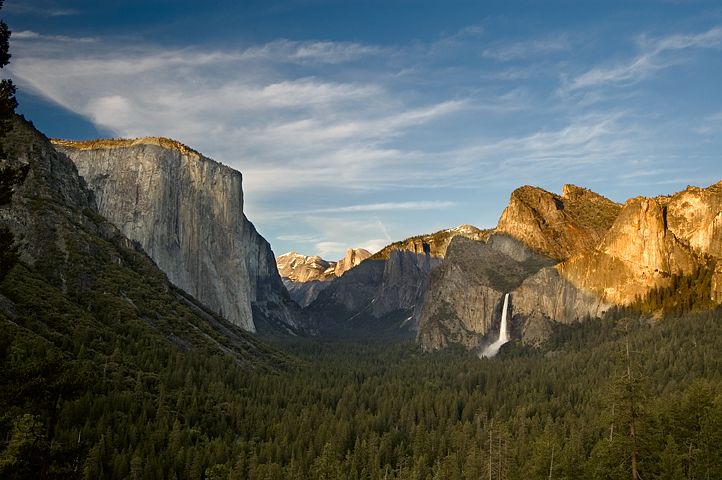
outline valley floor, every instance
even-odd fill
[[[81,393],[60,402],[56,438],[61,447],[53,456],[54,473],[84,478],[205,479],[378,478],[440,479],[517,478],[532,479],[631,478],[631,456],[636,456],[641,478],[722,478],[722,313],[719,309],[651,322],[618,310],[584,323],[558,327],[551,339],[539,350],[508,343],[494,359],[479,359],[458,348],[427,355],[412,341],[315,339],[276,340],[272,346],[288,361],[279,368],[241,367],[227,355],[198,351],[182,352],[172,344],[155,343],[152,349],[138,349],[141,338],[129,330],[109,355],[80,346],[72,336],[41,347],[37,342],[44,332],[30,333],[3,320],[4,337],[12,339],[3,369],[14,372],[52,351],[62,356],[70,369],[82,369],[90,379]],[[49,422],[49,411],[30,402],[13,408],[3,419],[5,439],[0,445],[0,472],[3,478],[20,478],[24,468],[33,469],[32,458],[20,455],[36,448],[25,432],[31,422]],[[637,437],[630,439],[629,424],[634,421]]]

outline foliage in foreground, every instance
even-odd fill
[[[722,398],[722,312],[715,310],[656,322],[622,320],[621,311],[571,326],[559,326],[550,342],[538,351],[512,343],[495,359],[478,359],[460,350],[425,355],[411,342],[298,339],[275,345],[298,359],[295,367],[282,371],[245,368],[219,352],[192,350],[184,352],[165,339],[147,336],[139,325],[119,325],[120,333],[61,334],[50,323],[20,326],[3,319],[2,328],[9,340],[4,371],[33,368],[44,358],[62,358],[66,370],[89,379],[82,390],[59,400],[56,438],[59,445],[57,478],[137,479],[394,478],[434,479],[493,478],[594,478],[631,478],[628,398],[630,385],[626,377],[625,337],[614,326],[627,324],[632,348],[629,359],[635,371],[633,392],[636,402],[638,468],[642,478],[722,478]],[[28,402],[15,405],[4,419],[10,435],[2,438],[0,468],[17,457],[32,439],[21,435],[33,424],[49,425],[50,408]],[[96,349],[99,334],[107,347]]]

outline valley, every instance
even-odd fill
[[[239,173],[165,138],[77,143],[49,140],[18,116],[4,143],[7,167],[28,172],[25,178],[9,175],[10,202],[1,208],[3,224],[13,232],[18,254],[0,285],[0,368],[3,372],[0,474],[16,479],[42,468],[46,453],[51,476],[72,478],[281,479],[292,478],[365,479],[560,478],[629,478],[632,456],[642,478],[714,478],[722,474],[718,447],[722,430],[722,311],[719,305],[720,184],[652,199],[632,198],[622,206],[588,190],[566,184],[560,196],[531,186],[515,189],[496,229],[482,230],[466,225],[393,243],[376,253],[351,248],[339,262],[293,253],[277,257],[243,213]],[[637,435],[630,438],[628,426],[634,418]]]

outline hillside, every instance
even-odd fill
[[[148,428],[162,433],[174,427],[170,411],[182,410],[187,421],[176,430],[183,436],[202,428],[190,413],[193,404],[197,415],[215,414],[215,406],[194,404],[193,388],[202,388],[193,372],[206,370],[216,372],[273,371],[287,364],[289,359],[218,315],[172,284],[136,242],[132,242],[96,211],[94,199],[69,158],[57,152],[46,138],[18,116],[2,144],[7,156],[2,168],[27,168],[26,178],[17,180],[10,201],[0,208],[0,224],[10,228],[18,245],[18,261],[11,269],[2,271],[4,279],[0,285],[0,368],[3,380],[0,390],[0,478],[16,478],[24,472],[36,470],[47,452],[52,460],[50,473],[53,478],[71,470],[90,455],[108,461],[109,455],[100,454],[106,427],[116,433]],[[121,452],[134,447],[130,438],[115,438]],[[89,478],[98,478],[99,471],[90,466],[79,470]],[[28,422],[36,422],[29,437],[18,434]],[[209,440],[220,439],[226,434],[203,430]],[[52,442],[46,451],[41,437]]]

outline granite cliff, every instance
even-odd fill
[[[432,273],[421,317],[418,340],[427,351],[441,348],[449,343],[459,343],[471,349],[479,349],[497,333],[500,303],[504,293],[510,293],[511,326],[515,335],[526,343],[539,344],[551,331],[550,322],[568,323],[586,316],[598,316],[614,305],[628,305],[638,298],[643,298],[652,288],[669,286],[673,275],[687,275],[704,265],[717,264],[709,296],[717,303],[722,303],[722,271],[720,264],[722,245],[722,182],[705,189],[692,187],[670,196],[632,198],[621,206],[591,191],[565,184],[562,197],[528,185],[515,190],[487,244],[455,240],[441,267]],[[515,274],[514,262],[524,262],[530,253],[541,256],[534,262],[539,268],[526,270],[523,279]],[[504,285],[493,281],[496,275],[516,281]],[[498,242],[500,233],[516,240]],[[503,261],[500,252],[510,258]]]
[[[536,187],[526,186],[516,189],[511,195],[508,207],[503,211],[495,231],[499,233],[505,233],[519,240],[540,254],[559,260],[564,260],[583,250],[594,246],[610,227],[622,206],[588,190],[572,185],[564,185],[562,197]]]
[[[223,319],[183,291],[174,286],[142,249],[99,213],[93,194],[71,160],[21,117],[14,117],[12,130],[2,140],[2,147],[7,156],[2,162],[4,168],[27,168],[27,176],[15,186],[11,201],[0,207],[0,225],[10,229],[18,246],[19,260],[10,271],[3,271],[4,280],[0,286],[0,320],[6,333],[65,349],[81,348],[91,358],[106,357],[127,347],[126,339],[134,335],[140,345],[154,346],[164,342],[182,351],[199,350],[226,355],[249,368],[276,362],[275,353],[248,333]]]
[[[637,197],[628,200],[609,231],[594,247],[581,252],[559,265],[559,273],[579,288],[590,292],[612,303],[626,305],[630,304],[636,297],[645,295],[651,288],[669,285],[673,274],[686,275],[709,260],[716,261],[722,259],[722,183],[705,188],[690,187],[673,195],[653,198]],[[722,298],[719,294],[720,276],[719,266],[721,262],[717,262],[717,271],[713,280],[712,299],[719,303]]]
[[[328,283],[303,310],[323,333],[345,335],[365,334],[380,335],[413,335],[418,328],[419,320],[427,289],[430,272],[441,263],[449,245],[454,237],[483,238],[489,233],[467,225],[440,231],[433,234],[414,237],[389,245],[337,278]]]
[[[94,193],[99,211],[132,240],[138,242],[172,282],[236,325],[248,331],[256,332],[255,316],[297,331],[307,328],[299,308],[291,301],[278,273],[274,257],[269,245],[256,231],[243,213],[242,177],[240,173],[171,140],[156,138],[145,138],[137,140],[107,140],[92,142],[73,142],[54,140],[55,148],[73,160],[80,174]]]
[[[327,261],[318,256],[307,256],[291,252],[276,258],[276,264],[283,281],[292,299],[302,307],[306,307],[317,297],[318,293],[329,285],[327,282],[341,276],[347,271],[356,266],[372,254],[363,248],[351,249],[349,248],[344,258],[337,262]]]
[[[479,351],[483,346],[497,339],[489,336],[498,333],[504,294],[515,291],[521,286],[523,281],[546,267],[553,265],[555,260],[536,253],[519,241],[505,234],[492,234],[486,242],[459,237],[453,239],[442,264],[431,272],[426,298],[421,311],[417,340],[425,350],[437,350],[451,343],[460,344],[473,351]],[[521,334],[521,325],[511,323],[513,330]],[[511,304],[514,309],[515,294],[511,294]]]

